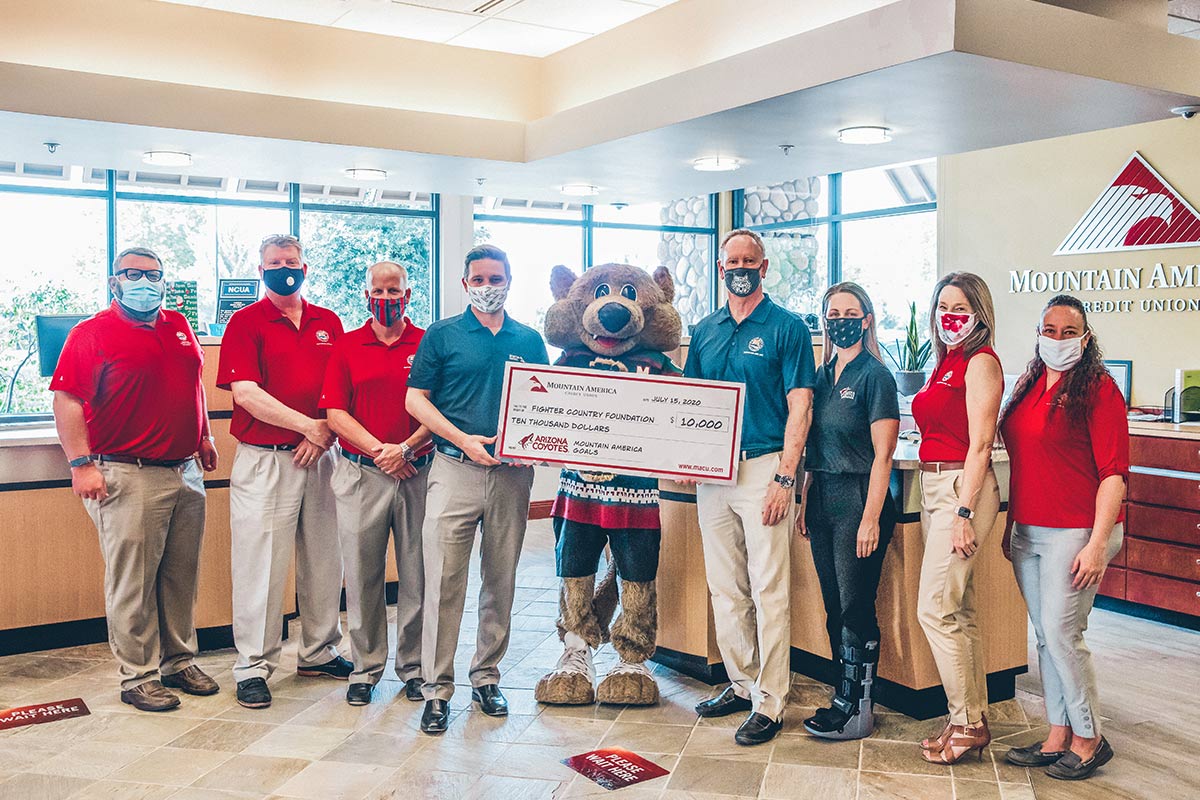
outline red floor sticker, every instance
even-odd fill
[[[604,748],[564,759],[562,763],[607,789],[613,790],[633,785],[669,774],[668,770],[630,751],[619,748]]]
[[[90,711],[80,697],[74,699],[21,707],[0,711],[0,730],[4,730],[28,725],[39,724],[88,715]]]

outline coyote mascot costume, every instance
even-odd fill
[[[565,648],[556,668],[540,680],[534,693],[538,701],[551,704],[655,704],[659,697],[657,685],[643,662],[654,654],[657,628],[656,584],[660,536],[657,479],[563,469],[552,515],[556,541],[556,568],[561,579],[558,630]],[[629,265],[608,264],[591,268],[578,278],[567,267],[555,266],[550,281],[555,303],[546,314],[545,335],[548,343],[564,349],[557,365],[643,374],[679,374],[679,370],[664,353],[679,347],[682,321],[671,303],[675,290],[668,270],[660,266],[653,274]],[[592,652],[610,640],[621,661],[597,685]],[[597,587],[596,576],[600,556],[606,545],[610,550],[608,571]],[[619,599],[621,613],[609,629]]]

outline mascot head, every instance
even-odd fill
[[[546,313],[545,334],[549,344],[563,349],[581,344],[599,355],[619,356],[639,346],[666,353],[679,347],[682,331],[681,318],[671,303],[675,291],[669,270],[659,266],[652,276],[643,269],[627,265],[610,263],[590,268],[579,278],[569,269],[561,265],[553,268],[550,283],[555,302]]]

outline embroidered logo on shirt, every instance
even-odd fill
[[[759,353],[764,348],[764,340],[760,337],[753,337],[748,344],[749,351],[753,353]]]
[[[521,356],[514,354],[510,354],[507,358],[511,361],[524,363],[524,360]]]
[[[948,385],[952,377],[953,377],[954,371],[950,370],[941,377],[938,382],[944,385]]]
[[[319,343],[326,344],[330,343],[330,335],[327,330],[322,329],[318,329],[315,333],[316,338]]]
[[[840,390],[840,398],[844,400],[854,400],[856,396],[855,390],[849,387],[845,387]]]
[[[176,334],[182,346],[188,346],[190,343],[186,334],[181,331],[177,331]]]

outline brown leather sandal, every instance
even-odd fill
[[[991,737],[986,722],[982,722],[978,727],[972,728],[965,726],[952,725],[950,733],[940,750],[922,751],[922,756],[927,762],[948,765],[955,764],[971,753],[977,751],[981,762],[986,747],[991,743]]]
[[[952,726],[948,718],[946,725],[941,733],[935,738],[931,738],[923,739],[920,744],[922,749],[927,751],[934,750],[940,750],[944,747],[946,738],[948,737]],[[986,714],[981,714],[982,723],[986,726],[987,721]]]

